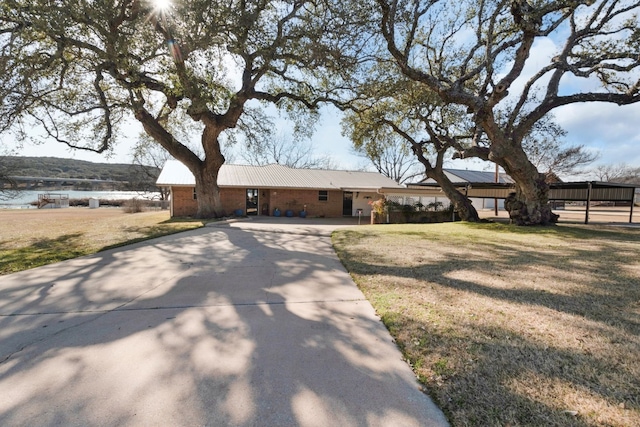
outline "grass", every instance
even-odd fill
[[[640,230],[589,226],[561,226],[545,228],[525,228],[499,224],[455,224],[369,226],[333,233],[334,245],[342,261],[383,320],[427,392],[443,410],[453,426],[553,425],[558,426],[640,426]]]
[[[3,225],[0,234],[0,275],[8,274],[48,264],[95,253],[104,250],[203,226],[202,221],[191,220],[169,219],[168,211],[159,211],[128,214],[119,209],[107,208],[92,210],[85,208],[71,208],[51,210],[0,210],[0,221]]]

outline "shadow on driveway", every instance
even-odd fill
[[[442,414],[418,388],[415,378],[371,308],[335,256],[326,231],[307,222],[282,232],[283,223],[270,224],[270,220],[224,224],[174,235],[0,278],[0,416],[0,425],[231,425],[244,426],[269,425],[412,426],[447,425]]]

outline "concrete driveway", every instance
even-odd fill
[[[0,279],[0,426],[201,426],[446,426],[446,419],[421,390],[386,330],[334,254],[328,237],[331,230],[345,223],[292,218],[255,220],[216,225],[7,276]]]

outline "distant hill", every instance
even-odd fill
[[[9,176],[30,177],[66,178],[109,180],[128,183],[127,187],[143,188],[153,186],[161,170],[155,167],[127,164],[97,163],[73,159],[50,157],[0,156],[0,168],[3,174]]]
[[[16,176],[23,176],[67,178],[94,179],[124,181],[131,181],[132,174],[134,175],[138,173],[143,169],[150,172],[155,172],[156,178],[160,171],[158,168],[127,164],[97,163],[86,161],[73,159],[50,157],[0,156],[0,162],[5,170],[10,171],[9,175]]]

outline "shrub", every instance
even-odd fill
[[[383,214],[387,205],[387,199],[383,197],[377,200],[371,201],[370,200],[369,204],[372,208],[373,212],[379,215]]]
[[[427,210],[440,211],[438,210],[444,209],[444,206],[442,202],[432,202],[427,205]]]
[[[415,207],[411,205],[407,204],[403,205],[401,207],[402,212],[407,213],[411,213],[416,211]]]
[[[143,201],[137,198],[133,198],[123,203],[123,208],[125,213],[134,213],[143,212],[145,209],[145,205]]]

